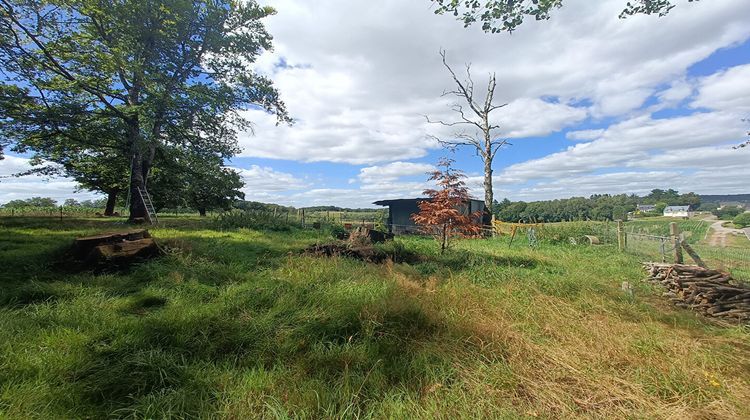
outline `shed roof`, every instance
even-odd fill
[[[689,206],[668,206],[663,210],[666,212],[672,212],[685,211],[689,211]]]
[[[428,201],[432,199],[428,197],[426,198],[421,198],[399,199],[381,200],[374,202],[372,204],[383,206],[389,206],[393,204],[409,202],[424,201]],[[484,204],[483,200],[474,199],[470,199],[470,201]]]

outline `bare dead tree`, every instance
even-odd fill
[[[484,177],[485,203],[486,211],[491,214],[493,202],[492,164],[496,154],[503,146],[509,145],[508,140],[500,137],[499,132],[500,126],[491,122],[491,115],[493,111],[505,107],[507,103],[497,105],[493,103],[496,86],[496,78],[494,73],[490,74],[484,98],[475,98],[474,84],[471,74],[470,64],[466,64],[466,78],[462,81],[447,62],[445,50],[440,50],[443,64],[452,76],[457,89],[444,91],[442,96],[452,96],[460,99],[461,103],[455,103],[450,107],[458,116],[457,120],[449,122],[440,120],[432,120],[426,115],[427,122],[438,124],[457,129],[448,139],[440,138],[436,136],[429,136],[445,147],[454,151],[457,147],[467,146],[475,149],[477,155],[481,157],[484,165]]]

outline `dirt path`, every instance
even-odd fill
[[[742,230],[738,229],[727,228],[721,225],[726,221],[717,221],[711,225],[708,240],[709,245],[713,246],[722,247],[726,247],[727,243],[727,236],[735,234],[742,234],[746,233]]]

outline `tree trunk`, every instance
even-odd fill
[[[104,213],[104,216],[113,216],[119,190],[112,190],[108,192],[108,196]]]
[[[491,216],[492,212],[493,200],[492,172],[492,162],[491,158],[488,152],[488,156],[484,157],[484,175],[485,205],[485,214],[482,221],[483,225],[490,223]]]
[[[128,135],[132,153],[130,185],[130,208],[129,221],[134,221],[137,219],[147,219],[148,215],[139,189],[146,191],[147,180],[155,154],[155,146],[151,145],[144,147],[144,143],[140,133],[139,124],[137,120],[129,122]]]
[[[135,119],[128,122],[128,140],[131,150],[131,156],[130,193],[130,202],[129,221],[132,222],[140,219],[144,221],[147,217],[146,209],[139,189],[145,189],[145,181],[143,169],[143,156],[141,152],[142,145],[139,122]]]
[[[206,217],[207,209],[204,207],[199,207],[198,209],[200,217]]]
[[[441,254],[443,254],[446,248],[447,242],[447,225],[443,223],[442,232],[441,252]]]
[[[135,152],[132,157],[131,166],[130,189],[130,206],[129,221],[133,221],[137,219],[145,219],[147,216],[144,202],[143,201],[139,189],[145,188],[145,182],[142,171],[142,161],[140,152]]]

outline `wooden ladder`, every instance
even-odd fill
[[[157,215],[150,196],[148,192],[145,188],[137,187],[137,189],[146,210],[146,213],[150,223],[154,224],[158,223]]]

